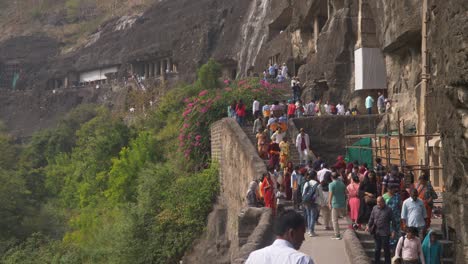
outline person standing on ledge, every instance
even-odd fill
[[[245,263],[248,264],[314,264],[313,258],[298,251],[306,237],[304,237],[305,231],[305,218],[294,210],[287,210],[281,214],[277,220],[275,231],[276,239],[273,244],[264,248],[252,252]]]
[[[385,100],[384,95],[380,92],[378,92],[378,96],[377,103],[378,113],[380,114],[384,114],[385,112]]]
[[[310,142],[309,135],[305,133],[303,128],[301,128],[296,140],[295,144],[299,153],[300,164],[305,165],[303,164],[307,164],[308,157],[309,153],[309,148]]]
[[[367,110],[367,112],[369,115],[372,114],[372,109],[374,101],[374,99],[370,96],[372,95],[368,95],[366,99],[365,100],[365,106]]]

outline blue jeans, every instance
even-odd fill
[[[237,116],[237,121],[240,126],[244,126],[244,123],[245,117],[243,117]]]
[[[368,115],[371,115],[372,113],[372,108],[367,108]]]
[[[306,204],[305,207],[305,214],[307,222],[307,228],[309,231],[310,232],[314,232],[315,228],[316,219],[317,213],[317,205],[312,205]]]

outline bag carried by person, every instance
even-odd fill
[[[396,256],[395,255],[392,259],[392,264],[402,264],[403,262],[402,253],[403,249],[406,236],[403,236],[402,241],[402,248],[401,246],[400,251],[399,253],[400,257]]]
[[[317,182],[314,186],[310,186],[310,185],[308,182],[307,185],[304,196],[302,198],[303,203],[315,204],[316,200],[316,191],[318,184]]]

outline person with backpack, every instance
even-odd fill
[[[418,237],[418,229],[414,227],[408,227],[406,236],[400,238],[397,245],[395,252],[394,262],[398,263],[407,264],[418,264],[420,263],[425,264],[425,260],[424,255],[422,249],[421,241]],[[399,260],[399,262],[396,261]]]
[[[315,226],[316,218],[318,211],[322,195],[319,194],[320,190],[318,187],[319,183],[317,180],[317,175],[315,171],[311,171],[308,177],[308,181],[304,185],[302,192],[302,197],[303,203],[305,210],[305,214],[307,222],[307,232],[310,237],[316,236],[315,230]]]

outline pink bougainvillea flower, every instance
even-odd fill
[[[183,101],[184,103],[188,103],[192,100],[191,99],[187,97],[187,99],[186,97]]]
[[[230,92],[228,91],[232,91],[232,88],[228,87],[224,88],[224,90]]]
[[[208,107],[206,106],[200,109],[201,114],[202,113],[206,113],[208,111]]]
[[[195,138],[196,141],[198,141],[202,138],[201,135],[197,135]]]
[[[204,90],[199,93],[199,97],[201,97],[207,94],[208,92],[208,90]]]
[[[191,109],[188,109],[183,112],[183,117],[185,117],[189,114],[191,113]]]

